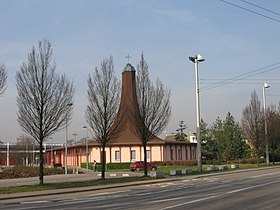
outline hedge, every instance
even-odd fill
[[[131,163],[129,162],[127,163],[108,163],[106,164],[106,168],[107,170],[116,169],[129,169]],[[90,170],[94,170],[94,168],[93,163],[89,163],[88,166],[88,167]],[[101,163],[97,163],[96,165],[97,167],[97,171],[101,171]],[[84,168],[86,168],[86,163],[81,163],[81,167]]]
[[[129,162],[125,162],[127,163],[107,163],[106,166],[107,164],[107,169],[129,169],[130,168],[130,164],[132,163]]]
[[[193,166],[197,165],[197,161],[195,160],[172,160],[170,161],[157,161],[153,162],[155,165],[160,166],[177,165],[189,166]]]
[[[174,160],[170,161],[155,161],[152,163],[158,166],[175,165],[193,166],[197,165],[197,161],[195,160]],[[107,163],[106,166],[106,170],[119,169],[129,169],[131,164],[130,162],[127,162],[123,163]],[[97,171],[101,171],[101,163],[97,163]],[[93,163],[89,163],[89,169],[92,170],[93,170]],[[81,166],[82,168],[86,168],[86,163],[82,163]]]

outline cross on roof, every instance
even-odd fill
[[[128,54],[128,55],[124,57],[128,59],[128,63],[129,63],[129,59],[132,57]]]

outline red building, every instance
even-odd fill
[[[12,143],[2,143],[4,144],[0,144],[0,166],[6,166],[21,165],[32,166],[39,165],[39,146],[38,144],[26,145],[19,145]],[[51,151],[56,148],[60,148],[64,145],[62,144],[43,144],[43,151],[45,154],[46,150],[50,149]]]

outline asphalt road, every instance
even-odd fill
[[[240,210],[245,209],[280,209],[280,168],[271,168],[264,170],[256,170],[239,173],[235,173],[197,177],[185,177],[175,181],[152,184],[148,183],[141,185],[103,190],[83,192],[64,195],[53,195],[24,200],[15,202],[0,203],[0,209],[66,209],[158,209],[213,209],[217,210],[222,209],[236,209]]]

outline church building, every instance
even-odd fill
[[[129,62],[125,67],[122,73],[122,85],[121,100],[118,112],[121,113],[125,113],[125,115],[119,113],[119,116],[125,116],[122,120],[124,121],[120,134],[116,137],[111,139],[106,148],[106,163],[116,163],[139,161],[144,160],[144,151],[141,140],[135,134],[132,129],[133,122],[132,118],[127,111],[132,107],[138,106],[136,95],[136,78],[135,74],[136,72],[133,66]],[[147,142],[147,162],[160,161],[185,160],[196,160],[196,143],[187,141],[165,140],[155,136]],[[88,152],[88,158],[90,163],[95,161],[100,162],[101,160],[101,146],[99,142],[94,140],[92,141],[88,141],[88,144],[81,144],[70,146],[68,147],[67,162],[67,166],[79,166],[87,161],[87,150]],[[65,167],[65,147],[62,147],[51,150],[47,150],[46,159],[46,165],[60,164]],[[132,110],[139,110],[137,108]]]

